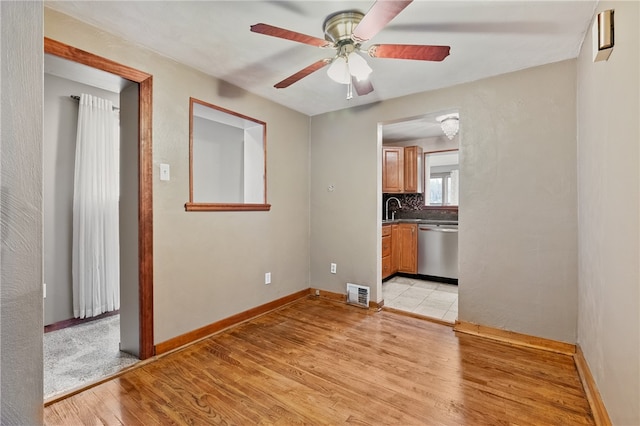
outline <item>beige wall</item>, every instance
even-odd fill
[[[619,2],[616,7],[616,49],[609,62],[593,64],[584,50],[578,61],[578,101],[576,107],[576,61],[568,61],[436,91],[314,117],[311,132],[313,162],[309,163],[307,118],[47,10],[45,35],[154,74],[154,164],[170,162],[173,181],[160,183],[154,172],[156,342],[310,285],[315,287],[342,292],[347,281],[373,285],[377,299],[380,279],[380,159],[376,123],[456,107],[461,112],[460,317],[464,320],[572,342],[578,322],[578,338],[615,425],[640,423],[638,381],[639,184],[638,121],[638,3]],[[11,196],[11,202],[1,203],[3,243],[11,245],[1,259],[0,362],[2,381],[0,423],[42,423],[42,361],[41,238],[41,179],[38,165],[41,152],[42,56],[28,53],[42,50],[41,3],[0,2],[2,48],[2,114],[0,120],[3,198]],[[186,106],[194,91],[196,96],[269,122],[269,199],[273,204],[272,213],[184,213],[182,206],[187,199]],[[578,116],[578,154],[579,209],[576,205],[576,109]],[[261,284],[266,269],[274,273],[271,288]],[[579,268],[577,264],[576,210],[580,225]],[[311,216],[312,262],[309,266],[308,217]],[[329,274],[330,261],[338,263],[338,275]],[[576,291],[576,273],[579,269],[579,298]],[[577,322],[575,306],[581,306]],[[310,186],[307,170],[311,166]]]
[[[380,260],[381,180],[380,149],[377,139],[377,123],[452,109],[460,110],[461,175],[459,252],[460,256],[459,319],[514,331],[574,343],[576,338],[577,304],[577,277],[575,72],[576,62],[570,60],[436,91],[419,94],[312,117],[311,134],[311,286],[344,293],[345,283],[352,282],[373,286],[373,299],[380,300]],[[338,273],[334,275],[329,272],[329,262],[338,263]],[[328,191],[329,184],[335,186],[335,191]]]
[[[29,2],[0,2],[0,94],[0,182],[1,192],[0,215],[1,248],[0,265],[0,425],[42,425],[43,413],[42,335],[43,325],[42,262],[42,159],[43,57],[42,2]]]
[[[639,272],[640,256],[640,149],[640,106],[640,36],[639,32],[640,4],[636,2],[601,2],[596,12],[615,8],[615,47],[608,61],[593,63],[591,49],[591,31],[587,34],[578,62],[578,139],[579,303],[578,340],[614,425],[640,425],[640,276]]]
[[[153,74],[154,250],[154,338],[157,343],[308,287],[309,253],[309,170],[308,117],[249,93],[58,13],[45,8],[45,36],[143,71]],[[250,116],[267,123],[268,200],[272,205],[271,212],[184,212],[184,204],[188,199],[189,96]],[[171,167],[171,182],[159,182],[159,163],[169,163]],[[272,285],[264,285],[264,272],[272,272]]]
[[[138,221],[139,213],[139,187],[128,183],[136,180],[139,174],[139,122],[138,118],[139,108],[139,84],[135,83],[128,86],[121,91],[120,96],[120,188],[119,214],[120,260],[120,350],[139,356],[140,352],[140,336],[139,261],[139,243],[138,239],[139,225]]]

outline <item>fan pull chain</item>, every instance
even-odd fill
[[[350,81],[347,87],[347,96],[346,98],[347,100],[351,100],[353,97],[353,85],[352,81]]]

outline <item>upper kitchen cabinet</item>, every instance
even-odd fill
[[[404,192],[411,193],[419,193],[423,192],[423,185],[422,148],[416,146],[404,147]]]
[[[382,174],[383,178],[382,189],[384,193],[400,193],[404,192],[404,147],[383,147],[382,158],[383,156]]]
[[[382,178],[383,176],[382,192],[387,193],[416,193],[423,192],[423,171],[422,160],[423,162],[422,148],[417,146],[403,147],[382,146]]]

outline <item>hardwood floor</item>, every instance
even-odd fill
[[[183,350],[169,354],[117,378],[45,408],[45,425],[71,425],[232,424],[337,424],[341,423],[423,425],[593,424],[593,418],[571,356],[503,344],[474,336],[454,333],[450,327],[390,312],[373,312],[330,301],[308,298],[297,302],[204,340]]]

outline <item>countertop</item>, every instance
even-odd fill
[[[418,224],[439,225],[449,225],[449,226],[453,225],[457,226],[459,222],[450,220],[443,220],[421,219],[412,219],[402,218],[404,219],[386,220],[382,220],[382,225],[394,224],[401,223],[414,223]]]

